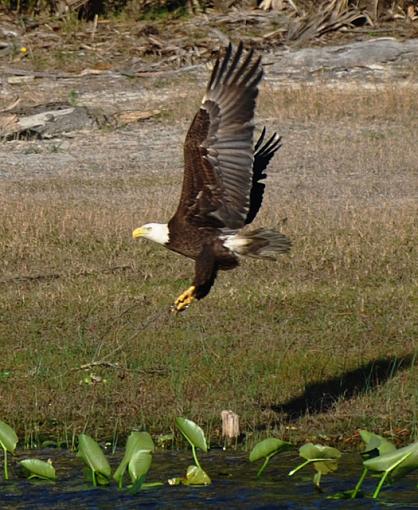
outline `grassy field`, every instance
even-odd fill
[[[180,138],[166,140],[178,151],[170,162],[161,150],[151,150],[141,168],[133,168],[124,148],[112,148],[111,171],[98,174],[83,167],[83,152],[68,173],[37,175],[32,178],[0,180],[1,223],[0,334],[2,353],[0,363],[0,417],[23,432],[27,440],[45,438],[64,439],[85,430],[101,439],[125,434],[136,426],[157,434],[171,431],[175,417],[182,414],[200,423],[214,442],[220,442],[220,411],[230,408],[240,415],[241,428],[249,441],[271,432],[293,441],[328,438],[332,442],[350,441],[359,426],[402,439],[417,438],[418,370],[415,361],[418,333],[418,209],[416,200],[418,104],[417,90],[388,88],[345,91],[325,87],[276,90],[265,85],[260,96],[259,121],[280,130],[285,144],[272,164],[265,203],[256,225],[279,226],[293,241],[292,253],[273,263],[246,259],[236,271],[221,274],[208,298],[195,304],[183,315],[175,316],[168,311],[176,296],[188,286],[193,274],[193,263],[150,243],[131,241],[131,229],[150,220],[166,221],[176,206],[181,179]],[[174,104],[168,100],[166,114],[156,120],[126,129],[122,136],[146,137],[160,131],[163,144],[167,132],[183,133],[196,106],[201,89],[192,83],[186,97]],[[93,140],[90,151],[104,151],[114,133],[106,131]]]

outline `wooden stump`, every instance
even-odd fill
[[[231,444],[234,439],[236,441],[240,434],[239,423],[239,416],[231,410],[224,410],[221,412],[222,424],[222,435],[225,439],[225,444]]]

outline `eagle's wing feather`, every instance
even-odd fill
[[[185,216],[189,222],[202,226],[225,227],[229,229],[238,229],[244,225],[250,206],[250,197],[254,156],[253,149],[254,112],[259,82],[262,76],[261,58],[253,58],[253,51],[244,53],[241,42],[234,53],[230,44],[223,58],[216,61],[202,104],[191,125],[187,134],[184,147],[185,167],[182,193],[177,213]]]
[[[244,224],[250,224],[256,216],[261,206],[264,194],[265,184],[261,181],[265,179],[266,175],[265,171],[270,161],[276,152],[281,146],[281,137],[275,132],[268,140],[264,142],[266,132],[266,128],[264,128],[254,148],[254,157],[252,183],[250,198],[250,207]]]

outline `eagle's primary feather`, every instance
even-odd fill
[[[230,43],[222,59],[218,58],[213,69],[202,103],[191,124],[184,143],[184,174],[181,195],[177,210],[167,225],[148,224],[134,231],[133,237],[146,237],[163,244],[170,249],[195,260],[195,277],[192,286],[176,300],[175,309],[179,311],[187,307],[194,298],[201,299],[208,294],[219,270],[231,269],[237,266],[239,256],[244,255],[260,258],[273,258],[274,253],[288,252],[291,242],[279,232],[263,229],[245,233],[237,233],[240,229],[254,220],[263,201],[265,170],[271,159],[280,146],[280,137],[275,133],[265,141],[265,127],[255,146],[253,142],[254,114],[259,83],[263,74],[261,58],[254,56],[253,50],[245,52],[241,42],[235,50]]]

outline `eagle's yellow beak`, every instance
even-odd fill
[[[146,229],[143,227],[138,227],[140,228],[136,228],[132,233],[133,240],[138,238],[143,237],[146,232]]]

